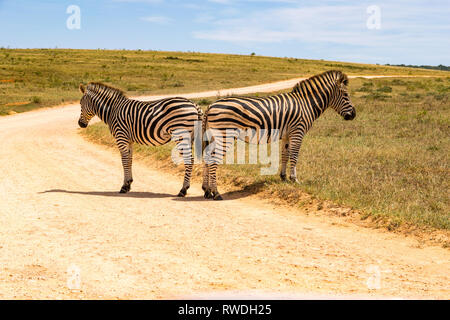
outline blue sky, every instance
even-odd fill
[[[22,0],[0,0],[0,46],[15,48],[72,48],[141,49],[246,54],[253,52],[260,55],[374,63],[450,65],[450,1],[435,0],[425,1],[412,0],[404,1],[366,1],[234,0],[101,0],[95,1],[77,0],[46,0],[42,1]],[[65,11],[69,5],[78,5],[81,11],[81,29],[69,30],[66,26],[66,21],[70,15]],[[369,6],[377,6],[380,19],[376,19]],[[379,21],[379,28],[367,27],[368,18],[370,26]]]

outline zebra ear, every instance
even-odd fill
[[[85,93],[85,89],[84,85],[80,83],[79,88],[80,91],[83,95]]]
[[[347,76],[345,74],[341,73],[341,75],[339,77],[338,81],[342,87],[343,87],[347,86],[349,81]]]

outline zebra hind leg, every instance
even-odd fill
[[[185,197],[187,193],[187,191],[190,187],[190,178],[192,170],[192,163],[189,168],[187,164],[185,167],[186,167],[185,176],[184,180],[183,185],[177,196],[180,197]]]
[[[209,185],[205,192],[205,198],[216,200],[223,200],[217,188],[217,169],[218,165],[224,157],[229,145],[233,141],[234,136],[223,135],[222,133],[214,135],[214,144],[213,151],[207,157],[208,169],[208,173],[209,177],[208,179]]]
[[[211,145],[209,140],[204,141],[202,148],[203,150],[203,159],[204,163],[203,172],[203,176],[202,189],[204,192],[204,197],[205,199],[209,199],[213,198],[213,196],[210,189],[210,173],[212,154],[211,150],[209,150]],[[206,134],[208,133],[207,131]]]
[[[180,191],[177,196],[180,197],[185,197],[190,186],[188,184],[187,186],[183,186],[181,190]]]
[[[209,188],[207,188],[204,193],[204,198],[207,199],[213,199],[214,197],[214,195],[213,194]]]
[[[204,177],[204,181],[202,185],[202,189],[204,190],[204,198],[206,199],[223,200],[222,196],[218,193],[217,186],[215,182],[215,173],[217,169],[217,164],[213,163],[211,164],[205,164],[205,166],[204,173],[208,173],[208,178]],[[206,183],[207,180],[207,185]]]
[[[210,164],[205,164],[204,174],[208,175],[203,177],[203,181],[202,188],[205,193],[203,196],[206,199],[214,199],[214,194],[212,191],[210,181],[211,181],[209,177],[210,176],[211,168],[212,165]]]
[[[233,130],[231,131],[221,132],[218,134],[214,135],[215,142],[213,155],[210,160],[211,162],[209,169],[209,192],[211,193],[211,197],[215,200],[223,200],[223,198],[218,191],[217,184],[217,168],[219,163],[222,163],[227,151],[229,151],[232,145],[239,134],[239,130]]]
[[[301,132],[297,132],[291,136],[289,146],[289,151],[290,173],[290,180],[295,183],[299,183],[297,176],[296,168],[299,152],[301,145],[303,137],[303,133]]]
[[[213,197],[210,191],[209,184],[209,166],[205,161],[204,165],[203,174],[203,178],[202,189],[204,192],[204,198],[208,199]]]
[[[122,189],[118,192],[121,193],[127,193],[129,192],[131,188],[131,184],[133,181],[133,179],[129,179],[131,180],[126,181],[121,188]]]
[[[190,180],[192,172],[193,164],[193,158],[191,158],[189,163],[185,164],[185,174],[184,178],[183,185],[177,196],[180,197],[185,197],[187,193],[187,191],[190,187]]]
[[[281,168],[280,177],[282,181],[286,181],[287,180],[287,176],[286,172],[287,164],[289,157],[289,144],[287,140],[288,139],[283,139],[282,144],[283,145],[282,150],[282,164]]]
[[[131,187],[131,183],[133,182],[132,173],[132,149],[131,144],[127,143],[129,144],[119,144],[119,148],[121,155],[124,172],[124,181],[119,193],[126,193],[130,191]]]
[[[215,163],[210,165],[209,173],[210,179],[209,177],[210,184],[206,192],[205,193],[205,198],[209,198],[215,200],[224,200],[218,191],[216,179],[217,163]]]
[[[182,156],[185,167],[185,173],[184,178],[183,185],[177,196],[180,197],[185,197],[190,186],[190,181],[192,173],[194,160],[193,156],[191,139],[190,138],[191,135],[189,133],[185,132],[178,137],[177,142],[177,148]]]
[[[213,200],[223,200],[223,198],[219,193],[217,190],[215,193],[214,191],[213,197],[212,195]]]

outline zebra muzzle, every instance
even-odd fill
[[[82,128],[86,128],[87,127],[87,123],[86,125],[85,123],[81,121],[81,118],[78,122],[79,126]]]
[[[344,117],[344,120],[353,120],[355,118],[356,114],[357,113],[353,111],[351,112],[345,113],[343,117]]]

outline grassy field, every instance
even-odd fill
[[[349,74],[373,74],[420,75],[441,74],[445,76],[443,72],[406,68],[323,61],[253,56],[151,51],[115,51],[93,50],[43,49],[9,49],[1,48],[0,53],[0,115],[22,112],[37,108],[56,105],[79,99],[78,85],[80,82],[101,81],[118,87],[124,90],[130,95],[177,92],[187,92],[237,87],[317,74],[330,69],[339,69]]]
[[[293,205],[304,206],[314,201],[317,210],[321,208],[321,201],[326,200],[358,210],[361,219],[371,218],[375,222],[394,230],[402,226],[417,226],[425,228],[450,229],[450,215],[449,190],[450,172],[448,156],[450,152],[450,76],[425,79],[376,79],[370,80],[359,78],[350,81],[350,92],[352,100],[357,109],[357,118],[353,121],[344,121],[330,108],[315,124],[304,140],[298,165],[299,185],[279,181],[279,176],[259,176],[259,165],[222,165],[218,173],[219,185],[226,185],[267,196],[268,195]],[[160,160],[158,165],[183,173],[182,165],[175,169],[170,159],[171,145],[159,147],[136,146],[136,154],[143,158]],[[115,146],[105,124],[96,124],[81,132],[94,142]],[[199,165],[194,174],[200,179],[201,171]],[[207,105],[210,101],[203,99],[196,101]]]

